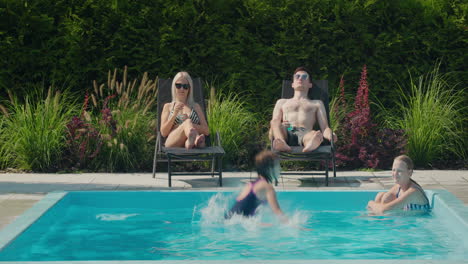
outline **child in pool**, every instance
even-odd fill
[[[256,180],[247,184],[236,198],[236,202],[231,209],[226,215],[226,218],[230,218],[232,215],[237,214],[245,216],[253,216],[256,212],[256,210],[261,203],[268,203],[272,210],[279,218],[283,222],[289,221],[280,208],[276,197],[276,193],[272,184],[272,183],[278,176],[280,172],[280,169],[278,157],[272,151],[263,151],[255,156],[255,163],[258,176]]]
[[[392,167],[392,176],[396,184],[387,192],[379,192],[373,201],[369,201],[367,208],[374,213],[380,215],[388,211],[417,211],[426,212],[430,210],[429,200],[421,186],[416,182],[410,178],[412,175],[414,166],[411,158],[405,155],[402,155],[395,158]]]

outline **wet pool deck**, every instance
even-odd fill
[[[158,173],[154,180],[151,173],[112,173],[54,174],[22,174],[18,173],[12,174],[0,174],[0,230],[41,199],[48,193],[54,191],[115,190],[168,190],[167,173]],[[393,186],[393,180],[390,171],[367,172],[363,171],[343,171],[338,173],[336,178],[330,177],[329,187],[325,186],[325,178],[321,176],[282,176],[276,190],[385,190]],[[466,205],[468,205],[468,170],[416,170],[412,178],[418,182],[425,189],[444,189],[451,192]],[[223,177],[223,187],[217,187],[218,180],[209,176],[183,176],[173,177],[172,182],[173,189],[205,189],[214,190],[218,189],[235,190],[257,175],[253,172],[224,172]]]

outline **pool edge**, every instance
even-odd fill
[[[45,213],[49,209],[65,197],[65,195],[70,191],[56,191],[48,194],[29,209],[0,231],[0,251],[5,247]],[[383,260],[379,259],[356,259],[350,260],[328,259],[310,259],[306,260],[235,260],[236,263],[269,263],[276,264],[289,263],[293,264],[306,263],[325,263],[350,264],[361,263],[368,264],[372,263],[379,264],[403,263],[424,264],[430,264],[447,263],[451,264],[468,263],[467,260],[443,260],[387,259]],[[102,264],[108,264],[112,263],[121,264],[137,263],[142,264],[160,264],[164,263],[171,264],[187,263],[190,264],[233,263],[233,260],[155,260],[95,261],[91,260],[83,261],[0,261],[0,264],[30,264],[34,263],[49,264],[93,263]],[[448,210],[452,211],[468,230],[468,206],[465,206],[457,197],[447,190],[439,189],[427,189],[426,192],[429,198],[431,205],[434,206],[434,202],[443,204]],[[231,192],[238,189],[227,189],[223,190],[118,190],[117,192],[186,192]],[[386,191],[379,189],[371,189],[369,190],[277,190],[280,192],[311,192],[373,192]],[[69,192],[116,192],[107,190],[93,190],[91,191],[71,191]],[[9,232],[4,231],[9,230]]]
[[[440,203],[444,205],[440,208],[445,208],[453,214],[456,218],[463,226],[463,227],[468,232],[468,206],[464,205],[464,203],[453,194],[446,190],[439,189],[435,190],[429,190],[425,193],[432,193],[432,195],[427,197],[431,198],[430,199],[432,207],[436,203]]]
[[[22,214],[12,221],[14,222],[7,225],[0,230],[0,251],[5,247],[18,236],[38,219],[50,208],[63,198],[68,192],[62,191],[48,193],[44,198],[43,198],[36,203]],[[0,261],[1,264],[5,262]]]

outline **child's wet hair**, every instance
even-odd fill
[[[258,174],[264,177],[268,181],[266,182],[272,183],[276,178],[276,176],[274,172],[276,166],[280,165],[279,164],[278,156],[274,153],[270,151],[266,150],[264,150],[256,155],[255,159],[255,163],[256,169]]]
[[[408,170],[413,170],[414,166],[414,164],[412,160],[409,156],[405,155],[401,155],[399,156],[394,159],[395,161],[398,160],[405,162],[406,166],[407,164]]]

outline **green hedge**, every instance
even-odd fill
[[[180,69],[189,70],[193,75],[228,83],[227,87],[234,93],[252,92],[250,104],[270,115],[272,105],[279,95],[281,79],[288,78],[297,65],[308,65],[317,79],[329,79],[331,87],[337,87],[340,75],[353,76],[347,83],[356,83],[362,65],[367,64],[373,93],[389,105],[395,96],[387,91],[395,88],[395,80],[408,80],[409,72],[418,75],[429,71],[437,58],[442,58],[441,72],[459,72],[462,82],[467,83],[466,61],[468,61],[466,20],[467,2],[460,0],[358,0],[354,1],[344,0],[188,0],[171,1],[163,0],[130,1],[126,0],[0,0],[0,96],[6,96],[6,89],[14,90],[21,95],[25,94],[31,83],[44,82],[46,87],[51,83],[68,86],[76,91],[91,88],[91,80],[106,81],[102,78],[109,69],[129,67],[129,75],[135,78],[147,70],[152,76],[171,77]]]

